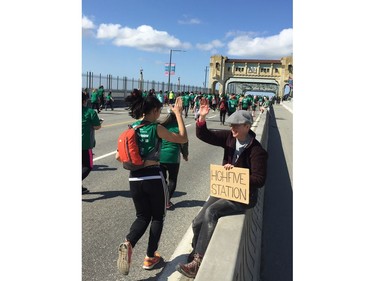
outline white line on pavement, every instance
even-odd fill
[[[112,155],[116,153],[116,151],[114,151],[106,154],[93,159],[93,162],[97,160],[99,160]]]
[[[291,113],[293,114],[293,110],[287,106],[283,103],[280,104],[285,108]]]

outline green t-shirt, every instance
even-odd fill
[[[188,95],[184,95],[182,98],[183,104],[184,107],[189,106],[189,103],[190,99]]]
[[[162,142],[162,146],[160,156],[160,162],[163,163],[180,163],[180,144],[167,141],[163,139]],[[179,131],[178,128],[178,124],[174,123],[170,123],[164,126],[171,132],[176,133],[180,132]]]
[[[196,111],[200,109],[200,99],[198,98],[196,98],[195,103],[195,109]]]
[[[95,110],[92,109],[87,107],[82,107],[82,150],[92,149],[95,145],[94,132],[93,126],[98,126],[100,125],[100,121],[98,116]]]
[[[142,159],[148,159],[152,160],[159,161],[159,155],[160,149],[158,146],[158,142],[159,138],[157,134],[157,123],[149,123],[137,129],[138,143],[139,148]],[[135,127],[139,125],[143,121],[139,120],[132,124],[132,127]]]
[[[236,111],[237,104],[237,100],[235,99],[230,99],[228,102],[228,111],[232,113]]]
[[[242,100],[242,109],[247,109],[249,106],[249,101],[250,101],[248,97],[244,97]]]
[[[97,91],[93,91],[91,95],[91,102],[93,103],[98,101],[98,92]]]
[[[104,89],[102,88],[100,88],[97,90],[99,98],[103,97],[104,93]]]

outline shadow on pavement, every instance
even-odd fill
[[[185,201],[181,201],[174,204],[174,208],[180,208],[195,207],[199,206],[202,207],[206,201],[198,200],[183,200]]]
[[[102,171],[113,170],[117,170],[117,168],[111,167],[113,168],[108,168],[108,166],[106,165],[93,165],[93,167],[92,171]]]
[[[293,199],[291,179],[290,179],[284,154],[278,127],[276,121],[280,118],[270,118],[268,145],[268,172],[265,187],[262,240],[261,281],[292,281],[293,255]]]
[[[179,197],[183,196],[187,194],[186,192],[176,191],[173,193],[173,197],[171,199],[178,197]]]
[[[158,272],[155,276],[149,277],[145,279],[137,279],[137,281],[157,281],[162,273],[162,271]],[[160,269],[165,267],[167,263],[166,263],[164,259],[162,257],[162,260],[151,269],[151,271],[155,269]]]
[[[121,190],[123,191],[108,191],[90,192],[89,193],[82,195],[86,197],[92,195],[101,195],[100,197],[92,198],[86,198],[82,199],[82,201],[87,202],[93,202],[99,200],[109,199],[117,197],[124,197],[131,198],[131,194],[130,191],[125,191]]]

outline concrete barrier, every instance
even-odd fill
[[[247,210],[245,214],[222,217],[218,222],[214,232],[195,280],[198,281],[205,281],[209,280],[222,281],[234,280],[239,281],[260,281],[261,246],[264,193],[265,186],[258,191],[258,202],[254,208]],[[264,149],[267,150],[268,136],[268,129],[269,115],[266,111],[257,122],[253,124],[257,137]]]

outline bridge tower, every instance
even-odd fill
[[[210,91],[214,93],[217,85],[219,82],[219,93],[225,94],[230,83],[245,83],[252,86],[250,87],[255,91],[269,91],[273,92],[278,96],[282,98],[286,85],[289,85],[293,78],[293,56],[284,57],[279,60],[253,59],[228,59],[227,57],[220,55],[215,55],[210,57],[209,85]]]

